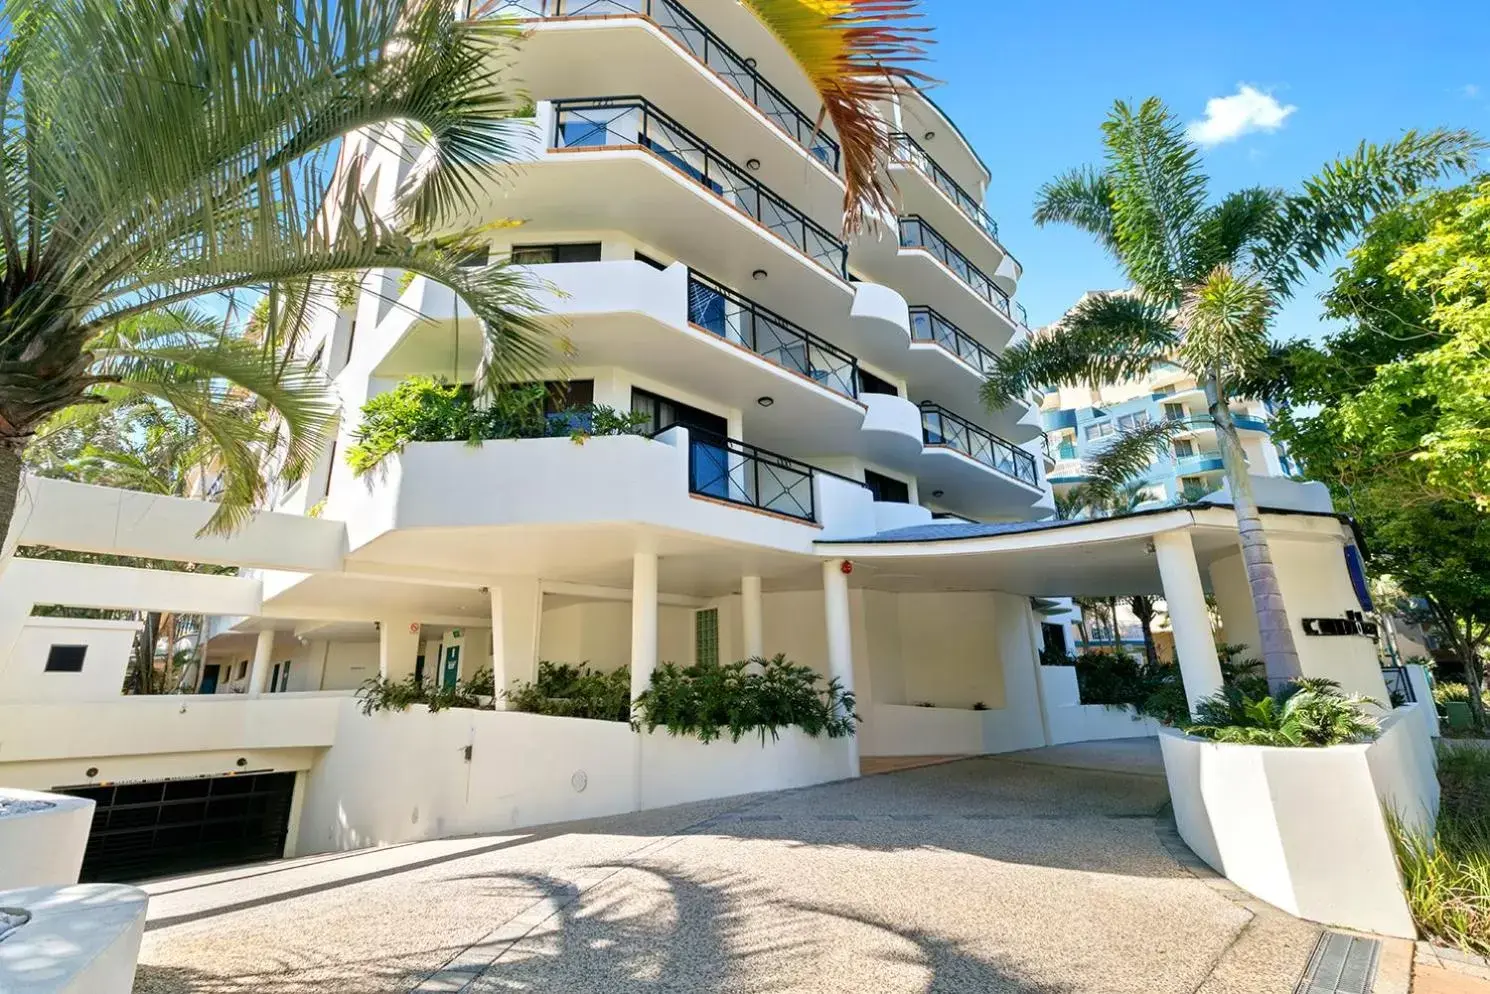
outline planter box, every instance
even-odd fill
[[[1248,892],[1298,917],[1359,930],[1408,938],[1416,935],[1400,880],[1385,811],[1391,808],[1419,831],[1431,831],[1438,809],[1438,790],[1430,730],[1424,703],[1396,709],[1383,720],[1381,736],[1373,743],[1322,748],[1278,748],[1207,742],[1166,728],[1159,735],[1178,832],[1190,848],[1211,867]]]
[[[112,884],[76,884],[64,887],[38,887],[0,891],[0,908],[23,910],[31,917],[0,942],[0,990],[12,994],[128,994],[132,990],[149,896],[139,888]]]
[[[764,745],[756,734],[735,743],[726,738],[705,744],[693,737],[673,737],[660,729],[640,735],[641,761],[640,810],[734,795],[799,787],[856,776],[851,739],[814,738],[797,729],[783,729],[776,741],[767,736]]]
[[[76,884],[91,826],[95,803],[91,800],[56,794],[0,787],[0,891],[16,888]]]
[[[1075,667],[1038,665],[1037,669],[1041,685],[1051,745],[1079,742],[1155,736],[1160,726],[1152,719],[1139,717],[1131,706],[1114,707],[1081,703]]]

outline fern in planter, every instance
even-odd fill
[[[1323,679],[1304,679],[1292,683],[1273,694],[1251,695],[1244,688],[1233,685],[1197,704],[1195,723],[1185,728],[1187,734],[1219,742],[1288,747],[1319,747],[1373,741],[1379,731],[1378,722],[1363,709],[1374,702],[1367,697],[1341,694],[1338,683]]]
[[[685,668],[669,663],[661,664],[653,674],[651,685],[633,704],[634,726],[651,731],[664,726],[673,736],[694,736],[707,743],[728,734],[734,743],[752,732],[776,740],[782,729],[796,727],[815,737],[841,738],[853,735],[858,721],[853,693],[845,691],[837,679],[825,682],[819,673],[779,655],[771,659],[756,658],[727,664],[700,664]]]

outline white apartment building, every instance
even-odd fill
[[[1232,517],[1227,508],[1171,509],[1110,521],[1055,523],[1040,411],[1027,403],[988,413],[977,400],[984,368],[1026,325],[1014,298],[1022,270],[979,205],[992,175],[952,122],[911,86],[881,110],[893,134],[898,216],[846,244],[839,236],[843,187],[833,133],[815,131],[815,93],[786,52],[746,8],[729,0],[525,0],[498,9],[528,19],[514,71],[536,103],[526,161],[497,168],[469,224],[493,224],[488,258],[511,256],[540,283],[544,320],[567,348],[542,379],[566,385],[568,398],[646,414],[644,435],[413,443],[360,479],[346,462],[365,402],[414,374],[473,380],[484,333],[449,289],[393,271],[368,273],[354,302],[324,317],[315,342],[341,401],[340,434],[308,478],[232,537],[200,536],[206,503],[30,479],[12,531],[25,544],[241,566],[240,576],[207,576],[13,559],[0,574],[0,784],[80,792],[97,800],[94,866],[156,867],[166,851],[192,865],[482,832],[858,775],[860,756],[962,755],[1153,731],[1124,715],[1081,706],[1068,668],[1038,666],[1042,632],[1029,598],[1155,592],[1167,597],[1188,691],[1197,699],[1221,686],[1204,593],[1214,591],[1234,642],[1258,638]],[[371,676],[452,681],[491,667],[499,690],[534,677],[539,660],[629,668],[634,697],[660,662],[727,661],[781,653],[853,689],[863,723],[855,739],[705,744],[598,722],[493,710],[363,716],[350,695]],[[195,695],[122,699],[76,647],[123,643],[117,630],[39,633],[36,603],[216,614]],[[1342,552],[1351,534],[1326,505],[1264,515],[1292,615],[1337,615],[1356,606]],[[1307,640],[1298,632],[1307,673],[1328,673],[1352,689],[1384,697],[1374,652],[1353,640]],[[365,157],[369,198],[386,210],[409,167],[393,133],[348,140],[343,154]],[[132,826],[115,808],[144,817],[171,807],[183,820]],[[206,830],[226,822],[242,829],[227,845]]]

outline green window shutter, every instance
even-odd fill
[[[719,635],[718,610],[713,608],[696,611],[694,615],[695,625],[695,663],[703,665],[714,665],[719,663]]]

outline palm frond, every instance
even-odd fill
[[[803,70],[823,101],[822,114],[832,122],[841,150],[845,181],[844,230],[851,233],[872,225],[881,217],[895,213],[881,169],[890,152],[889,131],[874,105],[893,100],[899,88],[931,80],[913,67],[923,59],[927,28],[913,22],[920,18],[916,0],[742,0],[780,41]]]
[[[993,410],[1034,389],[1051,389],[1059,386],[1114,382],[1146,374],[1159,362],[1166,361],[1179,341],[1167,310],[1128,293],[1094,293],[1085,298],[1073,311],[1055,325],[1009,346],[998,358],[982,389],[982,401]]]
[[[1185,277],[1193,270],[1194,232],[1204,212],[1207,179],[1200,170],[1198,149],[1185,135],[1183,123],[1156,98],[1148,98],[1135,110],[1120,100],[1103,125],[1112,208],[1113,240],[1129,277],[1147,296],[1161,302],[1178,305]]]
[[[1187,275],[1193,282],[1203,279],[1218,266],[1249,263],[1253,253],[1264,245],[1275,229],[1286,194],[1280,190],[1257,187],[1233,192],[1207,210],[1196,226],[1193,268]]]
[[[1181,318],[1185,331],[1178,353],[1183,363],[1191,370],[1213,375],[1224,382],[1237,371],[1246,370],[1269,353],[1268,325],[1275,309],[1272,293],[1261,280],[1238,275],[1229,265],[1217,266],[1196,285],[1188,290]]]
[[[1209,424],[1209,417],[1156,421],[1122,430],[1104,440],[1101,449],[1083,462],[1084,490],[1088,504],[1101,507],[1114,504],[1131,482],[1147,473],[1158,460],[1169,457],[1171,450],[1170,443],[1175,436],[1193,428],[1197,424]]]
[[[1326,165],[1318,174],[1304,183],[1302,192],[1286,197],[1280,204],[1278,221],[1258,256],[1258,272],[1279,299],[1288,296],[1309,272],[1318,270],[1348,239],[1360,232],[1370,218],[1440,178],[1473,170],[1478,155],[1488,144],[1470,131],[1439,129],[1423,133],[1411,131],[1391,144],[1362,143],[1354,153]]]
[[[1034,221],[1039,226],[1057,223],[1066,223],[1092,234],[1109,251],[1116,254],[1117,248],[1114,230],[1112,182],[1108,176],[1090,167],[1084,167],[1070,171],[1043,185],[1037,193]]]

